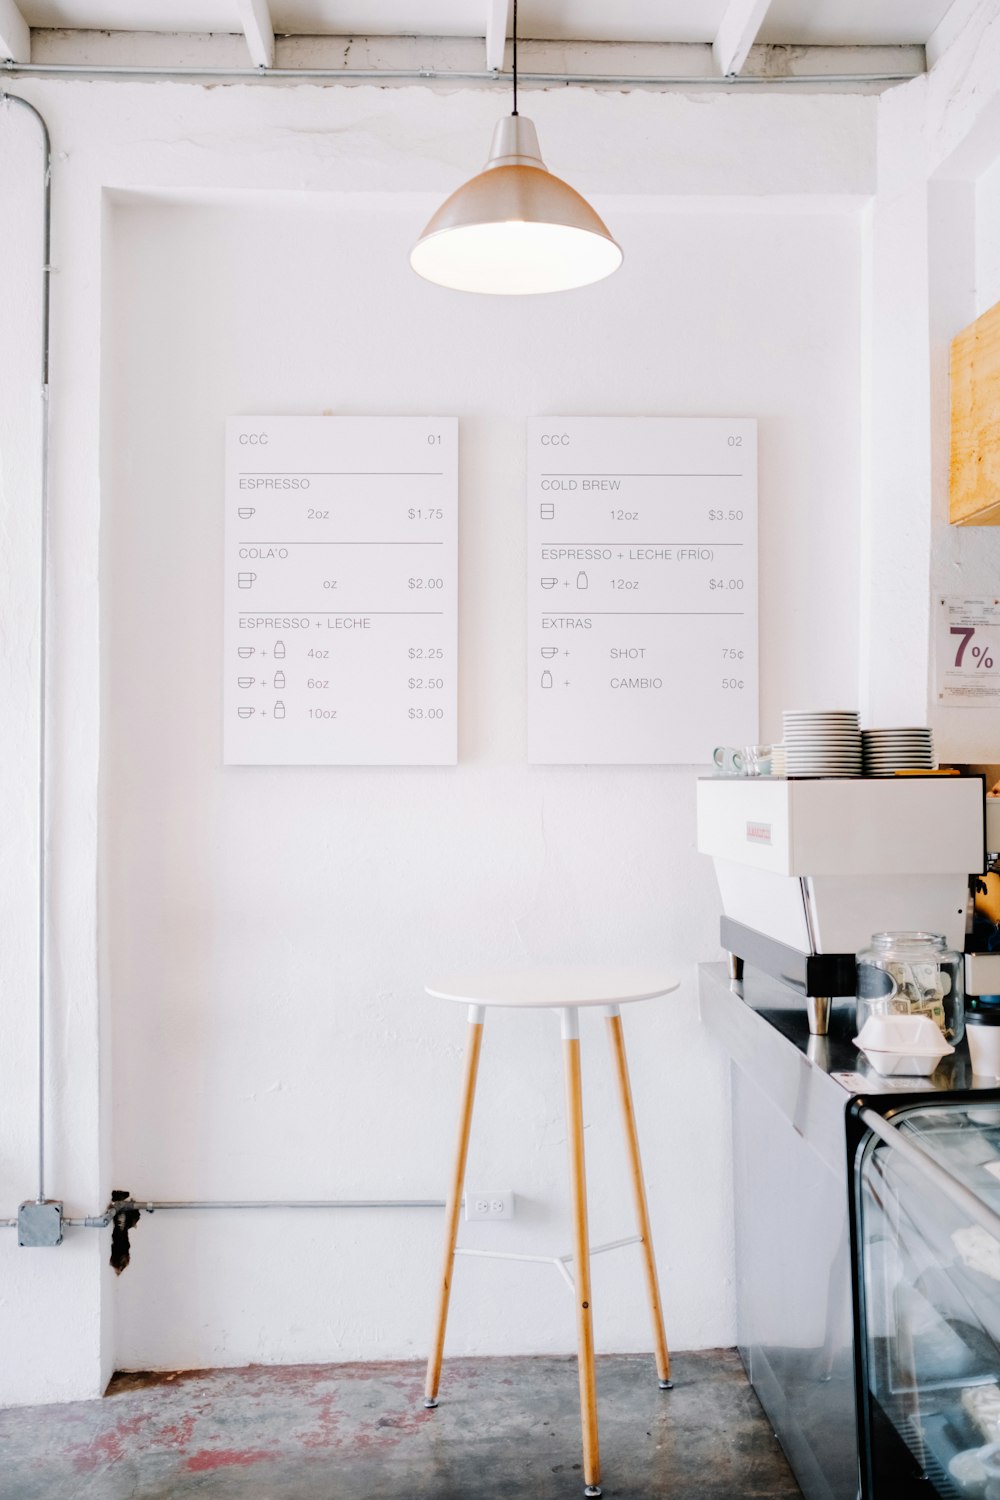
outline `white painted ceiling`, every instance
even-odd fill
[[[523,37],[604,41],[711,42],[733,0],[518,0],[519,32]],[[826,45],[924,44],[950,8],[953,0],[771,0],[756,40],[764,44]],[[356,35],[484,36],[489,0],[270,0],[269,11],[276,34]],[[237,0],[17,0],[18,9],[30,27],[165,32],[241,32]]]

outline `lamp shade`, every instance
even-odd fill
[[[535,126],[523,116],[512,115],[498,122],[486,168],[451,195],[430,220],[411,253],[411,266],[425,279],[453,289],[491,294],[518,295],[573,289],[601,279],[619,268],[624,255],[601,219],[581,195],[547,170],[541,158]]]

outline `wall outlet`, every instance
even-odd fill
[[[514,1192],[509,1189],[467,1191],[465,1197],[465,1217],[467,1221],[484,1220],[495,1221],[512,1219],[514,1215]]]

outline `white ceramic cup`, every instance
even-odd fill
[[[973,1073],[980,1076],[1000,1078],[1000,1013],[995,1017],[988,1013],[966,1012],[966,1030]]]

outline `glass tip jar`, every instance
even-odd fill
[[[870,947],[857,955],[857,1025],[859,1031],[869,1017],[898,1014],[924,1015],[935,1021],[948,1041],[955,1045],[964,1035],[964,957],[948,947],[944,936],[924,931],[873,933]]]

